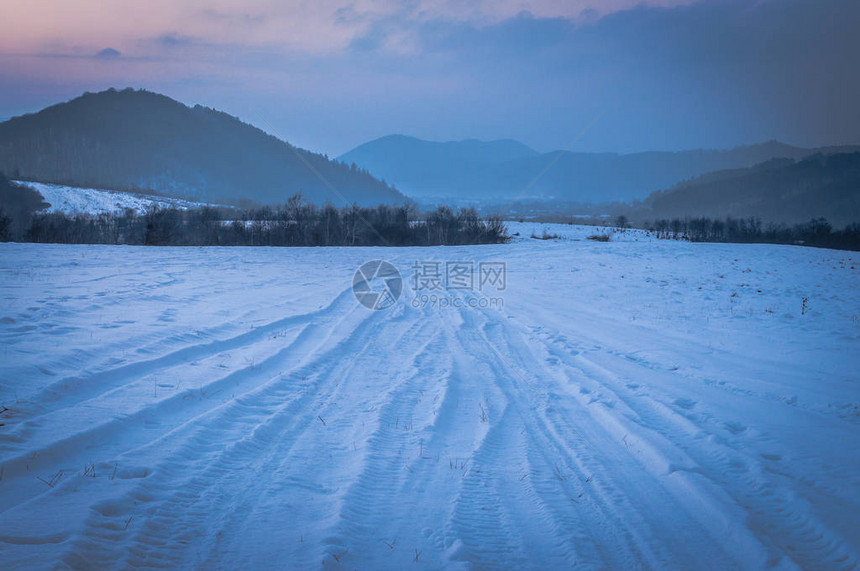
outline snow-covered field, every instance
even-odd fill
[[[71,567],[410,569],[467,568],[856,568],[860,560],[860,257],[854,253],[783,246],[694,244],[652,240],[636,232],[604,244],[580,239],[593,230],[568,227],[563,241],[522,239],[509,245],[418,249],[161,248],[0,244],[0,343],[0,436],[0,565],[5,569]],[[433,304],[412,289],[415,261],[506,262],[507,284],[492,307],[456,302],[478,294],[449,290]],[[356,267],[373,258],[390,260],[404,276],[404,295],[389,309],[372,312],[357,303],[351,288]],[[512,225],[526,236],[532,226]]]
[[[41,194],[50,205],[46,212],[61,212],[67,214],[87,214],[96,215],[104,213],[120,213],[129,208],[140,214],[153,207],[162,208],[178,208],[182,209],[202,207],[206,204],[172,197],[155,196],[118,191],[74,187],[45,183],[14,181],[18,184],[32,188]]]
[[[552,237],[561,241],[577,241],[586,240],[590,236],[610,235],[610,241],[619,242],[633,242],[654,241],[658,240],[650,232],[637,229],[619,229],[608,226],[599,226],[509,221],[505,223],[514,242],[531,241],[535,238],[545,239],[545,237]]]

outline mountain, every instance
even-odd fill
[[[433,174],[442,170],[452,170],[473,165],[495,165],[508,161],[536,157],[540,154],[526,145],[510,139],[485,142],[474,139],[446,142],[433,142],[403,135],[389,135],[361,145],[337,159],[343,162],[366,165],[369,171],[371,166],[406,176],[411,173],[420,174]]]
[[[374,204],[404,202],[406,197],[363,170],[343,165],[324,156],[294,147],[225,113],[201,106],[190,107],[162,95],[146,91],[126,89],[121,91],[112,90],[87,94],[67,102],[49,107],[37,113],[13,118],[0,124],[0,170],[12,178],[85,187],[147,191],[208,201],[236,201],[244,199],[266,204],[281,203],[297,192],[315,202]]]
[[[445,142],[432,142],[402,135],[391,135],[360,145],[337,159],[347,164],[354,164],[390,181],[413,197],[462,197],[463,191],[472,193],[481,187],[482,179],[506,162],[537,158],[538,152],[521,143],[511,140],[500,140],[488,142],[469,140]]]
[[[860,221],[860,152],[827,155],[816,154],[800,160],[786,159],[773,159],[750,168],[726,170],[710,173],[679,184],[669,190],[652,193],[632,216],[638,220],[663,218],[708,216],[712,218],[739,217],[758,217],[765,221],[792,224],[822,217],[837,227]]]
[[[344,162],[353,163],[394,184],[401,190],[416,199],[467,198],[484,201],[535,199],[590,203],[642,199],[652,191],[668,188],[679,181],[717,170],[748,167],[776,157],[798,159],[817,152],[828,153],[860,149],[855,147],[813,150],[795,147],[774,141],[727,150],[697,150],[677,152],[647,152],[630,154],[590,153],[559,151],[542,154],[514,141],[434,143],[397,135],[380,139],[364,144],[338,158]]]

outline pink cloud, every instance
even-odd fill
[[[431,21],[465,22],[480,26],[494,24],[527,11],[536,17],[578,19],[584,14],[600,16],[639,5],[670,6],[690,3],[695,0],[423,0],[415,2],[384,0],[319,0],[312,2],[273,3],[269,0],[249,0],[240,3],[230,0],[120,0],[109,2],[101,0],[32,0],[12,8],[6,6],[0,18],[0,53],[92,53],[108,45],[127,55],[151,55],[151,51],[172,46],[156,46],[152,40],[173,35],[198,39],[201,43],[226,44],[316,54],[335,53],[346,48],[380,21],[393,30],[391,47],[395,51],[409,45],[409,26]]]

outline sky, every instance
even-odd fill
[[[223,110],[299,146],[336,156],[367,141],[396,132],[433,140],[513,138],[542,151],[559,150],[625,152],[731,147],[774,139],[802,146],[860,144],[860,3],[856,0],[367,0],[342,1],[214,0],[32,0],[0,3],[0,118],[31,112],[89,91],[129,87],[158,91],[190,105],[197,103]]]

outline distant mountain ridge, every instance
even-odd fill
[[[475,139],[441,142],[428,141],[404,135],[389,135],[364,144],[338,158],[345,162],[357,159],[369,159],[379,152],[387,153],[392,162],[397,161],[396,166],[403,166],[401,161],[413,161],[412,168],[423,163],[419,159],[433,162],[453,159],[465,163],[479,163],[494,164],[510,160],[535,157],[541,154],[530,147],[512,139],[506,139],[491,141],[482,141]]]
[[[465,192],[469,198],[476,197],[473,191],[480,191],[480,178],[506,162],[530,159],[540,156],[538,152],[521,143],[511,140],[501,140],[486,142],[473,139],[460,141],[438,142],[427,141],[403,135],[390,135],[364,144],[337,158],[346,164],[355,164],[393,183],[414,198],[438,197],[442,198],[453,197],[463,198]]]
[[[628,154],[557,151],[542,154],[518,142],[509,140],[488,142],[470,141],[435,143],[396,134],[366,143],[339,157],[344,162],[353,163],[394,184],[403,192],[417,199],[471,198],[476,200],[547,199],[572,202],[595,203],[641,199],[656,190],[668,188],[679,182],[711,171],[749,167],[773,158],[799,159],[818,152],[827,154],[860,149],[860,147],[837,147],[822,149],[805,149],[774,141],[726,150],[698,150],[674,152],[647,152]]]
[[[406,202],[404,196],[367,172],[330,160],[324,156],[294,147],[225,113],[201,106],[189,107],[166,96],[146,91],[126,89],[121,91],[111,89],[100,93],[89,93],[65,103],[54,105],[36,113],[12,118],[0,124],[0,170],[13,178],[83,187],[146,191],[207,201],[236,201],[244,199],[266,204],[281,203],[300,191],[306,199],[318,203],[329,201],[337,205],[355,202],[363,205]]]
[[[837,227],[860,222],[860,152],[833,154],[816,154],[799,160],[787,159],[773,159],[749,168],[716,171],[681,183],[670,189],[653,193],[634,209],[633,215],[637,220],[702,217],[720,218],[731,217],[737,218],[756,217],[764,221],[790,224],[808,221],[813,218],[825,218]]]

